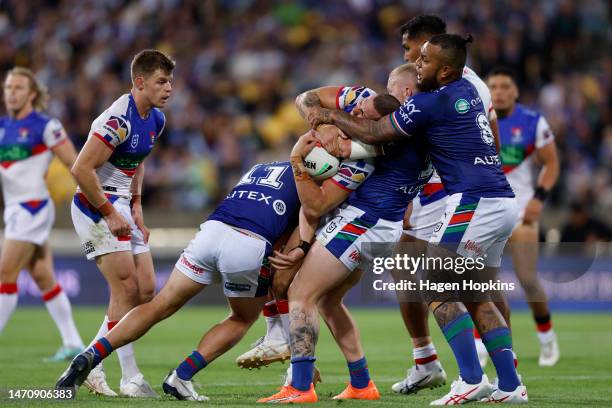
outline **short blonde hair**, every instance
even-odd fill
[[[20,75],[28,78],[30,85],[31,89],[36,95],[32,103],[34,109],[38,111],[42,111],[46,109],[48,98],[48,91],[46,86],[39,81],[31,70],[27,68],[18,66],[13,68],[9,70],[6,77],[8,78],[9,75]]]
[[[391,71],[390,75],[398,75],[407,72],[415,76],[415,78],[417,74],[416,69],[416,64],[414,63],[405,63],[395,68]]]

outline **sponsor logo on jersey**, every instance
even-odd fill
[[[246,199],[256,201],[262,201],[269,205],[272,203],[269,200],[273,197],[270,195],[266,195],[260,192],[255,191],[241,190],[233,190],[225,199],[239,198],[237,199]]]
[[[464,99],[459,99],[455,102],[454,106],[456,111],[460,114],[464,114],[468,112],[470,108],[470,105],[468,101]]]
[[[337,174],[340,178],[352,181],[358,183],[363,182],[367,176],[368,172],[366,170],[358,168],[351,166],[344,166],[339,169]]]
[[[356,263],[360,263],[361,257],[361,255],[359,251],[357,250],[355,250],[347,257],[351,260]]]
[[[467,251],[472,252],[482,257],[486,254],[485,253],[483,249],[473,241],[469,240],[464,244],[464,249]]]
[[[494,155],[490,156],[487,156],[475,157],[473,165],[477,165],[481,164],[488,165],[498,165],[501,163],[500,159],[498,155]]]
[[[137,133],[133,135],[131,139],[131,143],[130,146],[134,149],[138,146],[139,136],[139,134]]]
[[[154,131],[150,131],[149,134],[151,142],[152,145],[155,142],[156,138],[156,132]]]
[[[476,119],[478,126],[480,130],[482,140],[488,145],[494,145],[494,137],[488,120],[485,114],[481,112],[477,115]]]
[[[520,127],[512,127],[511,130],[511,143],[515,144],[519,144],[522,143],[523,139],[522,130]]]
[[[413,122],[410,116],[415,113],[419,113],[422,111],[418,109],[417,109],[414,103],[413,99],[411,99],[407,101],[400,107],[399,113],[405,123],[411,123]]]
[[[25,142],[27,139],[29,133],[29,129],[25,128],[20,128],[19,131],[19,142]]]
[[[333,232],[333,231],[337,229],[344,217],[340,216],[336,216],[330,220],[327,225],[325,229],[325,232],[329,234]]]
[[[124,119],[116,116],[111,116],[103,126],[103,128],[109,133],[103,137],[108,140],[107,137],[108,135],[112,139],[113,137],[118,139],[117,142],[121,142],[125,140],[128,130],[127,124]]]
[[[276,199],[272,204],[274,211],[279,215],[284,215],[286,211],[286,206],[285,202],[279,199]]]
[[[341,96],[342,104],[345,111],[349,112],[356,106],[360,99],[368,98],[371,95],[368,89],[364,87],[351,87],[349,88],[345,88]]]

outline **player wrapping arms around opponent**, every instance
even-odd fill
[[[411,140],[385,146],[385,155],[377,157],[374,162],[376,171],[328,218],[332,218],[318,230],[317,238],[290,287],[289,292],[292,368],[291,382],[274,395],[258,401],[269,403],[317,402],[318,398],[313,387],[314,352],[318,334],[318,310],[322,313],[336,340],[346,358],[350,376],[350,384],[335,399],[379,399],[379,393],[370,377],[366,358],[360,343],[358,330],[348,310],[342,303],[342,298],[348,289],[358,281],[361,275],[360,267],[364,262],[381,255],[383,250],[368,247],[365,243],[393,243],[399,240],[402,230],[402,219],[408,203],[418,192],[431,175],[432,170],[423,146]],[[297,100],[303,117],[310,117],[313,109],[331,105],[347,114],[341,103],[331,103],[318,95],[322,92],[310,91]],[[301,156],[292,160],[294,175],[298,188],[312,184],[301,161]],[[369,112],[375,99],[366,97],[357,107],[360,111]],[[350,92],[352,88],[335,88],[338,95]],[[331,321],[324,316],[332,310],[336,311],[335,319]],[[409,85],[396,87],[404,93]],[[395,74],[404,75],[409,71],[397,70]],[[379,95],[375,98],[387,97],[391,95]],[[325,299],[334,299],[333,304]],[[394,98],[397,107],[400,103]]]
[[[553,366],[558,362],[560,354],[556,336],[553,330],[546,294],[537,276],[538,236],[538,222],[543,204],[559,175],[559,166],[553,134],[545,118],[540,114],[525,107],[517,102],[519,92],[511,69],[499,68],[491,71],[488,76],[487,82],[493,97],[493,105],[499,118],[501,142],[501,159],[504,172],[517,197],[519,216],[516,226],[510,238],[513,262],[516,274],[524,290],[535,321],[541,348],[538,362],[540,366]],[[541,170],[535,184],[534,173],[536,165],[541,165]]]
[[[343,156],[349,159],[342,162],[337,174],[330,180],[335,184],[323,183],[319,192],[308,182],[305,192],[300,195],[303,210],[311,218],[318,219],[336,207],[361,185],[374,169],[372,161],[367,162],[357,159],[376,156],[380,150],[374,146],[367,146],[353,141],[338,133],[337,128],[328,128],[316,134],[321,139],[334,139],[338,141]],[[236,361],[240,368],[255,368],[290,358],[289,343],[289,331],[287,290],[298,268],[293,267],[289,270],[284,270],[274,274],[272,288],[275,299],[265,305],[263,312],[266,322],[266,334],[256,343],[252,349],[239,356]],[[389,98],[371,98],[366,107],[367,111],[363,112],[362,103],[375,94],[373,90],[363,87],[336,87],[330,86],[309,91],[300,95],[296,100],[299,109],[302,113],[307,109],[304,105],[304,99],[308,92],[315,93],[325,107],[342,109],[348,112],[360,113],[371,119],[379,118],[388,108]],[[401,102],[416,89],[416,73],[414,65],[404,64],[390,72],[387,91]],[[297,192],[301,192],[301,187],[306,183],[299,183]],[[288,374],[292,373],[289,367]],[[318,378],[317,372],[314,378]]]
[[[165,107],[171,92],[172,72],[176,63],[161,52],[154,50],[143,50],[134,57],[131,64],[132,87],[131,92],[120,97],[93,122],[88,138],[72,169],[72,173],[79,184],[71,208],[73,222],[88,260],[94,260],[110,287],[110,298],[106,316],[92,344],[107,333],[129,310],[152,299],[155,289],[155,276],[152,258],[148,244],[149,233],[144,223],[141,202],[141,191],[144,172],[144,161],[164,129],[165,117],[159,109]],[[158,396],[145,380],[137,365],[132,344],[128,344],[117,350],[122,372],[120,394],[132,397],[153,397]],[[117,396],[106,383],[101,364],[90,376],[86,383],[87,387],[94,392],[110,396]]]
[[[441,247],[453,247],[457,255],[473,259],[485,253],[485,266],[499,268],[502,250],[514,226],[517,212],[514,194],[503,173],[495,147],[494,137],[487,118],[487,110],[474,85],[462,78],[467,52],[466,44],[472,40],[449,34],[432,36],[423,46],[417,64],[418,81],[421,92],[405,102],[399,110],[378,121],[357,118],[342,112],[318,108],[312,110],[309,120],[313,127],[323,123],[335,124],[348,135],[364,143],[382,143],[394,140],[426,139],[433,162],[449,195],[445,213],[431,239],[428,254],[435,256],[450,253]],[[466,302],[458,301],[459,293],[448,291],[441,293],[425,291],[428,303],[454,354],[459,366],[460,378],[454,381],[448,394],[431,403],[435,405],[456,404],[486,399],[492,402],[518,403],[527,401],[527,391],[518,378],[514,364],[511,333],[498,309],[490,300]],[[477,325],[497,372],[499,380],[497,389],[493,389],[479,364],[474,339],[472,318]],[[430,278],[460,279],[461,275],[451,270],[427,270]]]
[[[54,155],[70,169],[76,158],[76,151],[60,122],[42,113],[46,105],[47,91],[28,68],[16,67],[9,71],[4,82],[3,98],[9,116],[0,118],[0,172],[5,209],[4,214],[5,230],[0,262],[0,334],[17,306],[18,296],[17,279],[21,270],[26,268],[38,286],[48,311],[59,330],[62,338],[62,345],[55,355],[45,361],[62,361],[71,359],[83,349],[83,344],[74,322],[69,300],[54,276],[52,251],[47,241],[56,215],[44,178]]]

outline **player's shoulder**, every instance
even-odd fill
[[[48,115],[43,112],[37,111],[33,111],[30,117],[30,120],[40,124],[45,125],[49,122],[55,119]]]
[[[474,70],[469,67],[465,66],[462,73],[462,78],[472,83],[480,83],[484,84],[483,80]]]
[[[122,116],[127,118],[129,115],[131,97],[132,96],[128,93],[122,95],[114,101],[106,111],[108,115]]]
[[[163,112],[158,108],[153,108],[151,111],[151,115],[152,115],[155,121],[157,129],[161,131],[161,130],[164,126],[165,122],[165,116]]]
[[[542,116],[541,113],[534,109],[530,108],[527,107],[521,104],[517,103],[515,107],[518,113],[522,114],[521,115],[529,118],[538,119]]]
[[[337,108],[342,110],[349,111],[353,109],[361,99],[376,95],[375,91],[365,86],[340,86],[336,98],[336,102]]]

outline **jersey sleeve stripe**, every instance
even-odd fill
[[[339,187],[344,190],[348,192],[352,192],[355,190],[348,188],[349,187],[343,185],[339,182],[333,178],[330,179],[330,180]]]
[[[110,149],[114,151],[115,147],[102,136],[98,133],[94,133],[92,134],[104,143],[104,144],[110,148]]]
[[[63,139],[51,146],[49,147],[52,149],[63,144],[69,140],[66,138],[65,138]]]
[[[395,119],[396,112],[394,112],[394,113],[390,115],[390,120],[392,125],[397,132],[402,134],[406,136],[409,136],[409,134],[404,131],[401,127],[397,121],[396,117]]]
[[[339,87],[336,96],[336,108],[339,110],[343,109],[340,106],[340,96],[343,90],[343,87]]]

